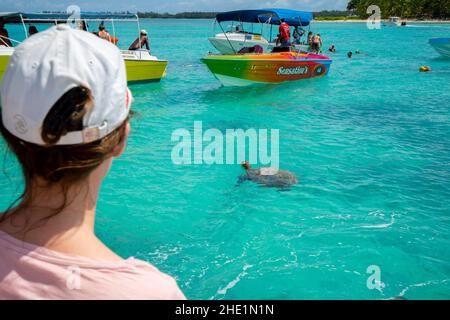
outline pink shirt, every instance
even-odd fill
[[[181,292],[174,279],[164,274],[148,263],[132,258],[118,263],[73,256],[60,253],[20,241],[0,231],[0,300],[6,299],[59,300],[91,300],[95,299],[104,300],[184,300],[185,296]]]

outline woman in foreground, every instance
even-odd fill
[[[123,260],[97,238],[94,231],[97,198],[102,181],[108,173],[113,159],[119,157],[124,151],[130,127],[128,120],[131,102],[131,95],[127,87],[125,66],[119,50],[114,46],[86,32],[72,29],[65,25],[59,25],[28,39],[16,49],[2,82],[0,131],[9,148],[16,156],[23,172],[25,189],[19,203],[0,216],[0,299],[185,299],[174,280],[146,262],[133,259]]]

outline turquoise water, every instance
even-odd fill
[[[362,24],[314,24],[313,30],[322,34],[326,45],[335,44],[339,52],[332,55],[334,62],[329,77],[281,85],[244,88],[223,88],[200,61],[200,57],[212,49],[206,39],[211,33],[212,20],[152,20],[142,22],[151,35],[153,54],[170,60],[168,75],[160,84],[132,86],[137,114],[127,153],[117,161],[102,190],[98,211],[97,232],[106,243],[124,257],[132,256],[149,261],[176,278],[187,296],[192,299],[386,299],[402,295],[408,299],[450,299],[450,293],[450,84],[450,61],[442,59],[426,44],[429,37],[450,37],[450,24],[369,30]],[[261,188],[250,183],[236,186],[237,177],[242,173],[239,165],[216,165],[176,166],[171,162],[172,132],[180,128],[193,129],[194,121],[203,121],[203,128],[280,129],[280,160],[282,168],[296,173],[302,183],[289,191]],[[6,157],[4,174],[0,175],[0,205],[5,208],[21,188],[18,172],[12,160]],[[384,289],[368,290],[366,269],[373,264],[379,266]],[[367,54],[347,60],[345,52],[358,49]],[[130,43],[133,39],[128,27],[120,42]],[[433,72],[426,74],[417,72],[421,65],[432,66]]]

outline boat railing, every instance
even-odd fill
[[[38,24],[69,24],[69,25],[81,27],[80,24],[84,22],[86,26],[90,23],[107,23],[111,24],[112,30],[112,37],[117,39],[117,32],[116,23],[137,23],[137,33],[139,36],[139,40],[141,40],[141,28],[140,21],[138,15],[135,15],[135,18],[107,18],[109,17],[101,18],[76,18],[72,19],[52,18],[35,18],[29,19],[24,17],[20,14],[20,21],[23,26],[24,33],[26,38],[31,37],[25,25]],[[2,36],[0,39],[0,45],[5,44],[3,45],[8,46],[2,38],[7,38]],[[9,38],[8,39],[12,42],[19,44],[22,42]],[[142,53],[139,53],[139,57],[142,58]],[[141,47],[140,50],[144,50]]]
[[[9,46],[5,40],[7,40],[11,42],[16,44],[20,44],[21,42],[11,38],[3,36],[0,35],[0,46],[2,46],[9,47]]]

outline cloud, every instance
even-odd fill
[[[342,10],[346,8],[348,0],[271,0],[211,0],[174,0],[170,1],[152,0],[132,0],[128,1],[120,0],[99,1],[71,0],[50,1],[46,0],[1,0],[0,11],[13,11],[38,12],[47,10],[52,11],[64,11],[70,5],[78,5],[83,11],[144,11],[167,12],[174,13],[186,11],[223,11],[239,9],[247,9],[267,7],[277,7],[313,11],[330,10],[337,9]]]

